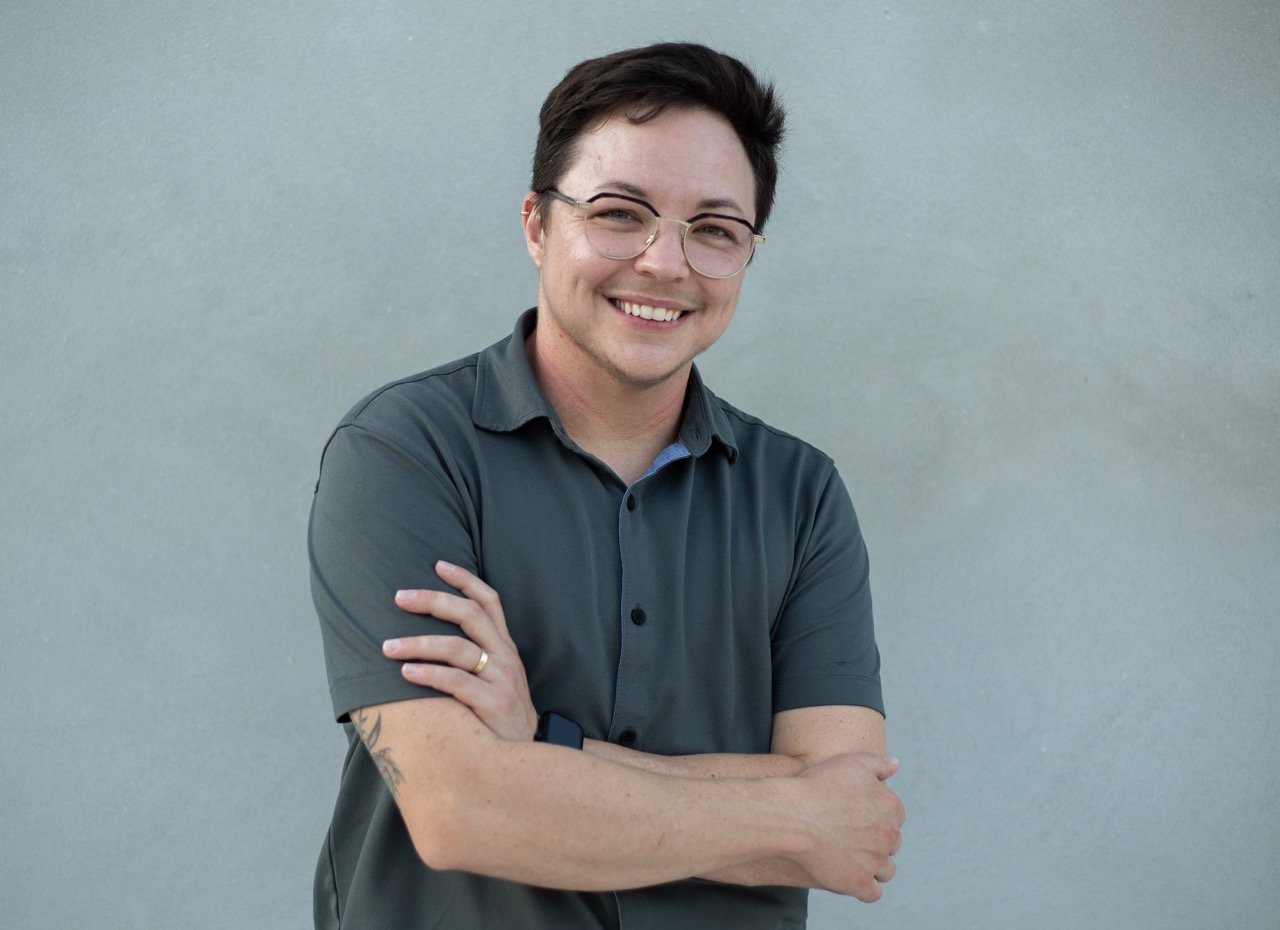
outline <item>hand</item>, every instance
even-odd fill
[[[882,896],[882,884],[892,878],[896,870],[892,857],[899,850],[905,814],[901,800],[883,783],[898,770],[898,760],[860,753],[835,756],[811,767],[796,778],[807,790],[807,815],[811,820],[816,843],[806,854],[796,858],[797,864],[823,888],[871,903]]]
[[[461,595],[423,589],[398,591],[395,604],[406,611],[427,615],[458,625],[465,636],[433,635],[405,637],[384,642],[383,651],[388,658],[403,660],[402,675],[409,681],[447,693],[466,706],[499,737],[510,740],[531,740],[537,725],[537,714],[530,696],[525,670],[516,646],[510,636],[497,592],[465,569],[440,560],[434,568],[442,581],[457,589]]]

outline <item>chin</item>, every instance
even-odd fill
[[[669,382],[674,378],[685,376],[691,359],[667,365],[651,365],[621,364],[605,359],[601,365],[616,382],[634,388],[653,388]]]

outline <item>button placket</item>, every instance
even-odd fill
[[[617,616],[621,624],[621,648],[615,682],[616,686],[610,733],[621,745],[632,746],[641,742],[641,731],[650,724],[656,695],[662,691],[661,676],[655,667],[659,663],[657,633],[643,604],[661,603],[655,597],[665,583],[660,537],[644,530],[666,527],[662,519],[668,498],[660,488],[642,513],[639,507],[638,492],[658,479],[657,474],[674,462],[692,457],[683,443],[674,443],[661,453],[643,476],[625,490],[618,516],[618,534],[622,587]]]
[[[609,738],[626,748],[635,745],[640,741],[639,728],[645,726],[647,709],[652,702],[654,643],[648,622],[648,614],[642,605],[654,582],[650,539],[646,539],[645,528],[649,522],[639,504],[637,491],[646,479],[627,489],[619,513],[619,554],[622,566],[622,586],[618,617],[621,622],[621,650],[617,672],[615,700]]]

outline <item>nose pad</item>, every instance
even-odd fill
[[[664,229],[660,221],[649,244],[636,260],[638,265],[652,269],[653,273],[669,277],[686,277],[690,271],[685,253],[682,239],[683,227],[678,231],[671,231],[668,235],[664,235]]]

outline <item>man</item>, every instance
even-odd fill
[[[351,740],[334,817],[316,873],[316,923],[322,927],[803,927],[809,886],[875,901],[893,872],[903,808],[884,782],[897,768],[885,753],[877,651],[872,633],[866,553],[848,497],[829,457],[719,401],[701,382],[692,361],[726,330],[772,202],[783,116],[772,94],[738,61],[697,45],[657,45],[586,62],[572,69],[543,105],[532,187],[522,206],[526,244],[540,275],[537,307],[521,318],[512,337],[478,354],[375,391],[347,415],[326,445],[311,518],[312,585],[324,637],[334,707]]]

